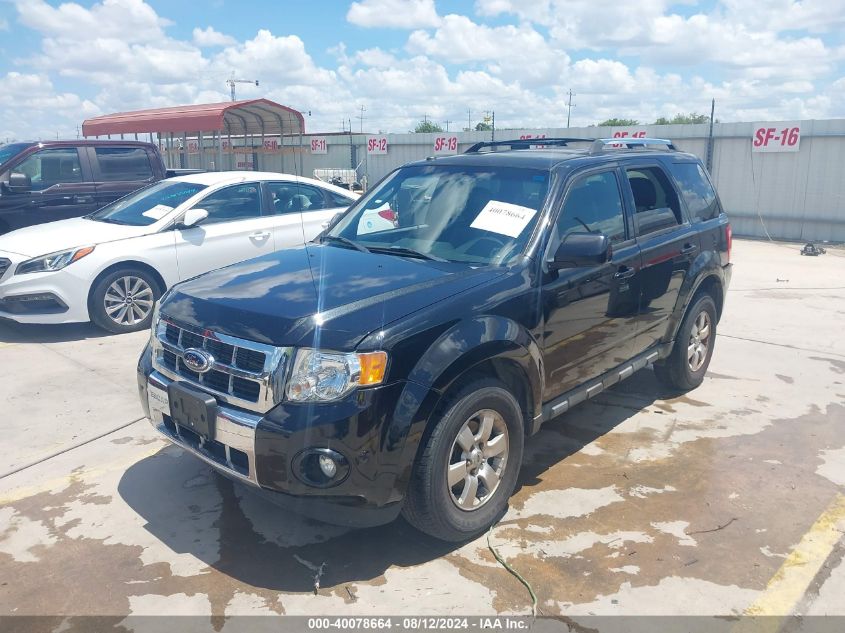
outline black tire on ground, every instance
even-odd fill
[[[669,357],[654,365],[655,374],[662,383],[671,388],[682,391],[692,390],[701,384],[708,368],[716,341],[717,315],[716,305],[711,295],[705,293],[697,296],[689,307],[680,326],[672,352]]]
[[[92,287],[89,297],[89,311],[92,322],[99,327],[114,333],[132,332],[149,328],[151,323],[154,303],[161,297],[162,290],[154,276],[143,269],[132,267],[118,268],[104,276]],[[128,296],[130,302],[125,305],[126,311],[122,312],[121,304],[117,301],[122,294]],[[111,317],[107,309],[107,303],[111,312]]]
[[[404,517],[419,530],[444,541],[459,542],[473,538],[489,528],[503,514],[515,486],[521,463],[524,440],[523,414],[515,397],[498,380],[482,379],[465,386],[451,398],[442,410],[443,414],[421,448],[413,472],[403,510]],[[471,437],[473,446],[468,452],[463,448]],[[451,476],[460,478],[451,487],[448,482]],[[459,472],[462,466],[466,468],[465,475]],[[506,447],[502,460],[501,445]],[[492,492],[486,487],[492,481]]]

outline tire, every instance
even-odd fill
[[[99,327],[113,333],[124,333],[146,329],[150,327],[155,302],[160,298],[162,291],[156,279],[148,272],[138,268],[127,267],[114,270],[95,283],[89,295],[89,310],[92,322]]]
[[[697,387],[702,383],[712,357],[716,339],[717,315],[715,302],[710,294],[700,294],[693,302],[687,310],[676,337],[673,349],[669,357],[654,366],[655,373],[660,381],[670,388],[682,391],[688,391]],[[700,333],[706,329],[706,336]]]
[[[447,402],[445,412],[423,444],[413,471],[403,511],[405,519],[419,530],[441,540],[455,542],[468,540],[484,532],[503,514],[515,486],[522,459],[524,439],[524,424],[522,412],[516,398],[499,382],[490,378],[470,383]],[[454,484],[450,488],[448,471],[454,475]]]

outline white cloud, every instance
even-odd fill
[[[104,0],[88,9],[76,3],[70,2],[54,7],[41,0],[17,0],[16,4],[20,21],[25,25],[51,37],[67,37],[71,39],[88,38],[118,38],[128,43],[142,41],[149,41],[164,37],[162,29],[170,23],[157,15],[153,8],[142,0]]]
[[[377,27],[409,29],[435,26],[440,22],[436,11],[434,0],[360,0],[351,4],[346,17],[350,23],[364,27]]]
[[[231,46],[237,43],[236,39],[228,35],[222,33],[216,30],[213,27],[209,26],[203,29],[197,27],[193,29],[193,43],[199,47],[210,47]]]

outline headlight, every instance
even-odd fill
[[[352,353],[339,354],[310,349],[299,349],[294,360],[293,369],[286,388],[287,398],[291,401],[301,402],[330,401],[339,399],[357,387],[377,385],[383,381],[387,363],[387,356],[386,352]]]
[[[72,263],[88,255],[95,250],[95,246],[86,246],[53,253],[28,260],[19,264],[16,269],[15,274],[20,274],[40,272],[47,272],[60,270]]]

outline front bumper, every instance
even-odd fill
[[[214,439],[207,442],[188,429],[174,424],[170,416],[167,387],[171,380],[144,362],[146,353],[139,364],[138,381],[139,395],[152,425],[164,438],[202,460],[229,478],[251,486],[276,505],[325,522],[355,527],[375,526],[394,521],[401,509],[401,496],[395,492],[396,469],[388,465],[391,453],[373,450],[379,439],[379,428],[367,421],[385,420],[383,412],[393,404],[401,386],[385,387],[380,394],[370,393],[360,407],[352,404],[358,415],[348,416],[349,407],[301,407],[280,405],[263,416],[218,402]],[[350,463],[350,473],[339,485],[328,488],[316,488],[303,483],[291,470],[296,456],[305,448],[330,448],[343,454]],[[323,417],[314,411],[318,408],[322,410]]]
[[[66,270],[51,272],[15,275],[14,271],[18,264],[27,258],[16,254],[0,252],[0,258],[10,261],[0,278],[0,317],[23,323],[54,324],[80,322],[89,321],[87,301],[88,288],[84,281],[71,274]]]

